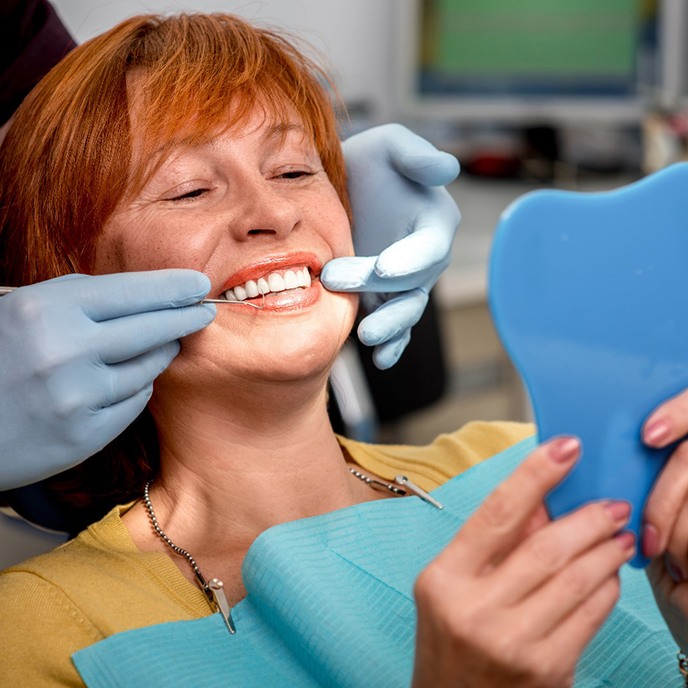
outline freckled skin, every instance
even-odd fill
[[[288,261],[291,254],[311,254],[321,266],[334,257],[353,255],[350,227],[346,213],[322,166],[316,150],[302,134],[298,120],[286,135],[280,138],[262,116],[256,116],[249,126],[237,132],[221,134],[204,146],[175,149],[136,198],[119,207],[106,224],[97,244],[94,272],[99,273],[181,267],[197,269],[208,275],[213,285],[209,296],[218,296],[232,274],[274,257]],[[155,386],[162,387],[171,379],[202,385],[209,390],[236,378],[295,379],[306,374],[322,375],[350,332],[358,302],[356,295],[328,292],[316,281],[317,299],[311,304],[268,312],[244,307],[219,305],[216,321],[203,331],[184,339],[181,353]]]

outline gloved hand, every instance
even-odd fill
[[[211,284],[204,274],[190,270],[163,270],[95,276],[70,275],[16,290],[0,300],[0,489],[8,489],[35,482],[80,463],[114,439],[138,416],[150,398],[154,379],[167,367],[180,350],[179,338],[207,326],[216,317],[214,305],[194,305],[208,293]]]
[[[364,344],[376,347],[372,358],[378,368],[387,369],[396,363],[410,339],[410,329],[420,318],[425,308],[430,290],[449,263],[452,243],[460,220],[460,211],[445,188],[437,188],[454,181],[459,171],[458,161],[449,154],[439,151],[430,143],[398,124],[389,124],[370,129],[347,139],[343,144],[348,176],[348,188],[354,215],[353,237],[356,257],[335,259],[325,266],[321,275],[323,286],[334,291],[358,291],[378,293],[377,303],[363,300],[368,309],[378,308],[360,323],[357,334]]]

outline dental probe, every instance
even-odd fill
[[[225,304],[244,305],[259,309],[264,309],[265,296],[263,293],[263,301],[262,305],[259,305],[245,301],[231,301],[224,299],[203,299],[198,303],[205,304],[203,303]]]
[[[263,309],[265,299],[263,293],[263,304],[259,305],[243,301],[231,301],[224,299],[203,299],[198,303],[203,304],[207,303],[222,304],[243,305],[258,309]],[[0,296],[7,295],[19,287],[0,286]]]

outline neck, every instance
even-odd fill
[[[174,403],[155,402],[152,409],[160,432],[161,471],[150,492],[161,525],[175,542],[202,559],[204,550],[219,558],[237,552],[244,554],[255,538],[266,529],[279,523],[324,513],[376,497],[371,489],[351,476],[327,416],[325,378],[309,382],[270,384],[261,389],[233,386],[231,395],[167,395]],[[144,523],[144,531],[150,536],[150,527]]]

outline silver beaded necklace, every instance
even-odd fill
[[[200,586],[207,598],[212,610],[220,612],[230,633],[234,634],[236,630],[231,614],[230,608],[225,595],[223,582],[219,578],[206,579],[201,572],[193,556],[186,550],[176,545],[162,529],[159,524],[149,495],[151,480],[145,484],[143,499],[152,526],[155,532],[172,551],[186,559],[190,565]]]
[[[143,501],[154,532],[174,553],[185,558],[191,567],[197,580],[209,603],[212,610],[220,612],[231,635],[237,632],[231,615],[231,611],[225,595],[223,582],[217,578],[206,579],[200,570],[193,556],[186,550],[176,545],[162,529],[159,524],[150,497],[151,480],[144,485]],[[409,491],[439,509],[443,509],[443,505],[405,476],[399,475],[395,477],[395,484],[384,482],[366,475],[349,466],[348,470],[357,478],[374,488],[380,488],[388,491],[396,496],[405,496]]]

